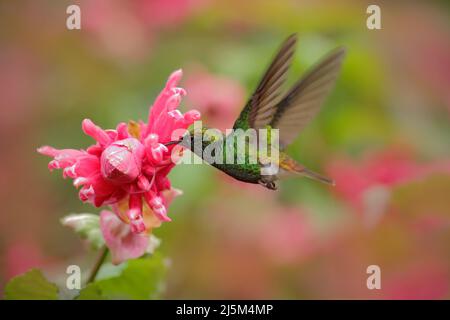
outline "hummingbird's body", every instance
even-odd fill
[[[203,128],[201,132],[192,132],[189,143],[181,142],[180,144],[191,149],[195,153],[213,166],[238,180],[249,183],[260,184],[270,189],[276,189],[275,181],[282,176],[297,175],[306,176],[332,185],[333,181],[309,170],[297,162],[283,151],[298,135],[301,130],[312,118],[318,111],[325,98],[331,90],[337,77],[344,54],[344,49],[338,49],[331,53],[295,84],[284,95],[280,90],[285,81],[290,64],[292,60],[297,39],[296,35],[292,35],[285,41],[264,75],[257,88],[241,112],[233,127],[238,132],[244,132],[248,129],[279,129],[279,145],[277,163],[278,171],[273,174],[261,170],[267,166],[267,161],[261,161],[258,149],[259,144],[254,141],[245,140],[245,151],[232,148],[234,157],[241,160],[230,163],[225,161],[228,144],[235,144],[234,140],[226,137],[214,138],[208,137],[208,128]],[[205,158],[205,151],[213,149],[214,153],[221,152],[224,161],[212,161]],[[195,138],[201,138],[201,148],[195,148]],[[257,155],[257,163],[250,161],[252,155]]]
[[[261,165],[258,163],[249,163],[250,154],[257,154],[257,147],[247,141],[245,145],[246,153],[240,153],[236,152],[237,148],[231,148],[234,153],[233,158],[235,159],[234,163],[227,163],[226,159],[227,155],[228,145],[233,142],[225,138],[221,138],[215,141],[212,141],[206,137],[208,128],[204,127],[201,134],[202,142],[201,148],[195,148],[195,138],[199,136],[194,133],[191,138],[191,141],[185,145],[182,141],[180,144],[190,148],[192,151],[211,165],[240,181],[251,183],[257,183],[261,177],[260,172]],[[204,152],[207,147],[214,149],[214,153],[221,152],[223,156],[221,161],[210,161],[204,157]],[[242,157],[241,161],[237,161]]]
[[[212,164],[213,166],[222,171],[228,175],[240,181],[249,183],[258,184],[261,179],[260,169],[261,169],[260,165],[256,164]]]
[[[230,135],[214,140],[208,133],[209,128],[203,126],[201,134],[192,132],[190,141],[183,141],[179,144],[190,149],[207,163],[236,179],[243,182],[255,184],[261,184],[270,189],[277,189],[274,182],[281,177],[296,174],[307,176],[326,183],[332,184],[332,181],[309,170],[297,162],[286,153],[278,149],[277,160],[276,164],[279,168],[277,174],[267,175],[262,175],[262,169],[265,165],[258,161],[256,163],[251,161],[252,157],[259,160],[263,157],[258,151],[258,144],[253,143],[249,140],[243,140],[245,147],[244,152],[239,152],[234,139],[228,139]],[[216,160],[205,156],[205,149],[215,150],[211,153],[214,157],[216,153],[220,153],[222,161],[213,161]],[[233,163],[227,163],[227,150],[233,151]],[[197,138],[201,139],[201,148],[195,148],[195,141]],[[240,139],[240,135],[245,131],[236,131],[233,138]],[[264,158],[268,160],[270,157],[265,156]]]

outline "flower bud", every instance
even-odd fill
[[[143,145],[135,138],[127,138],[127,139],[116,141],[104,150],[101,157],[101,170],[102,176],[107,180],[119,184],[132,182],[140,175],[145,149]]]

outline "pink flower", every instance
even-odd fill
[[[143,233],[136,233],[132,232],[130,225],[125,223],[118,218],[117,215],[112,212],[104,209],[100,214],[100,226],[105,242],[111,253],[111,262],[114,264],[118,264],[126,260],[140,257],[147,252],[152,253],[155,248],[159,245],[159,240],[151,235]]]
[[[53,157],[49,164],[49,170],[62,169],[64,177],[72,178],[75,187],[80,187],[79,197],[82,201],[91,203],[97,207],[104,205],[112,205],[117,216],[125,223],[130,225],[131,231],[135,233],[148,232],[163,221],[171,221],[167,214],[168,194],[172,197],[177,192],[172,189],[167,175],[175,164],[171,160],[171,150],[174,146],[165,147],[164,143],[169,142],[174,130],[185,129],[201,116],[198,111],[192,110],[184,114],[177,109],[182,97],[186,94],[185,90],[176,86],[182,75],[181,69],[171,75],[165,87],[156,100],[150,111],[147,123],[141,122],[119,123],[115,129],[104,130],[96,125],[89,119],[85,119],[82,124],[83,132],[97,141],[85,150],[65,149],[57,149],[47,146],[39,148],[38,152]]]

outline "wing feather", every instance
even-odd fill
[[[338,48],[327,56],[290,89],[285,96],[276,107],[276,111],[270,123],[273,128],[278,128],[280,137],[280,145],[284,147],[292,143],[299,133],[311,120],[318,112],[325,99],[334,86],[340,70],[343,58],[345,55],[345,49]]]
[[[297,41],[297,35],[293,34],[284,41],[275,57],[264,74],[255,91],[250,98],[234,125],[234,129],[251,127],[257,129],[263,128],[269,123],[276,111],[276,107],[281,98],[281,89],[286,80],[288,71],[294,54]]]

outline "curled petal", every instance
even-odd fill
[[[93,201],[95,194],[94,189],[92,185],[88,185],[90,186],[83,186],[83,187],[79,192],[79,197],[81,201],[86,202],[93,202]]]
[[[156,147],[151,149],[151,155],[153,160],[157,163],[161,162],[163,159],[163,154],[166,152],[168,152],[168,148],[162,144],[160,144]]]
[[[145,192],[144,196],[147,203],[157,217],[162,221],[171,221],[171,220],[167,215],[167,211],[165,206],[161,197],[157,196],[154,192],[150,191],[146,193]]]
[[[171,111],[176,109],[179,105],[181,101],[181,95],[178,93],[176,93],[169,98],[166,103],[166,107],[167,111]]]
[[[110,138],[111,141],[113,141],[117,140],[118,134],[116,130],[110,129],[106,129],[108,130],[104,130]]]
[[[74,165],[67,167],[63,170],[63,176],[64,178],[68,177],[72,178],[76,178],[77,176],[75,171],[76,167],[76,162]]]
[[[184,114],[184,118],[186,122],[186,124],[190,125],[194,122],[200,119],[201,118],[201,114],[199,111],[195,110],[190,110]]]
[[[49,170],[52,171],[55,169],[61,169],[61,167],[60,163],[56,160],[53,160],[49,162],[48,167]]]
[[[96,144],[97,145],[93,145],[87,148],[87,153],[95,156],[100,157],[102,152],[103,152],[103,149],[100,145]]]
[[[174,109],[176,110],[173,110],[169,112],[168,113],[169,116],[173,118],[174,118],[175,122],[177,122],[182,119],[184,119],[183,115],[178,109]]]
[[[146,230],[142,212],[142,198],[140,194],[132,194],[129,198],[129,210],[127,211],[127,215],[130,222],[131,230],[134,233],[140,233],[145,231]]]
[[[84,133],[90,136],[97,141],[102,145],[108,145],[112,141],[110,136],[107,132],[96,125],[89,119],[84,119],[82,123],[82,129]]]
[[[100,169],[100,162],[98,157],[90,155],[85,155],[83,156],[78,158],[74,167],[75,174],[73,178],[82,176],[85,177],[89,177],[98,174],[98,173]]]
[[[149,181],[145,176],[146,175],[140,175],[138,178],[138,183],[137,181],[138,186],[141,190],[146,191],[150,190],[151,184]]]
[[[128,131],[127,124],[123,122],[122,122],[118,124],[116,128],[117,132],[117,138],[120,140],[125,139],[130,137],[130,135]]]
[[[132,194],[129,198],[129,209],[127,213],[128,218],[132,221],[132,220],[136,220],[140,217],[142,216],[142,199],[140,195],[136,194]]]
[[[45,155],[49,156],[54,157],[64,150],[59,150],[49,146],[43,146],[39,148],[38,147],[37,152],[38,152],[44,155]]]
[[[180,96],[181,90],[176,90],[174,93],[172,89],[175,88],[182,76],[182,70],[180,69],[170,75],[165,87],[156,99],[150,110],[149,115],[148,122],[148,126],[145,132],[144,137],[150,133],[156,131],[153,130],[155,122],[159,122],[159,117],[168,111],[166,110],[168,101],[174,94]]]
[[[162,162],[164,153],[168,152],[168,148],[164,145],[158,142],[158,136],[156,135],[151,134],[146,138],[145,143],[147,157],[153,162],[156,163]]]
[[[79,177],[75,179],[74,178],[73,184],[76,188],[77,187],[90,183],[90,180],[87,178],[83,177]]]
[[[159,139],[158,135],[153,133],[151,134],[149,134],[145,140],[145,143],[146,147],[153,147],[157,146]]]
[[[90,182],[93,189],[93,195],[86,200],[81,200],[87,201],[93,204],[97,207],[104,205],[113,204],[118,201],[122,199],[126,196],[126,192],[122,189],[111,183],[102,178],[102,176],[98,174],[98,175],[90,177],[91,181]],[[84,185],[83,188],[85,188],[89,185]]]
[[[182,77],[183,74],[182,69],[179,69],[175,71],[170,75],[168,80],[166,84],[166,88],[172,88],[176,86],[179,82]]]
[[[48,146],[44,146],[36,150],[42,154],[55,158],[51,161],[48,166],[50,170],[54,169],[58,169],[65,168],[74,164],[78,157],[82,156],[86,153],[80,150],[70,149],[56,149]]]
[[[142,233],[145,231],[146,231],[146,226],[143,217],[138,217],[140,218],[130,221],[130,225],[131,229],[132,232],[137,234]]]
[[[180,95],[182,97],[186,96],[187,94],[186,90],[182,88],[176,87],[171,89],[174,95],[175,94]]]

